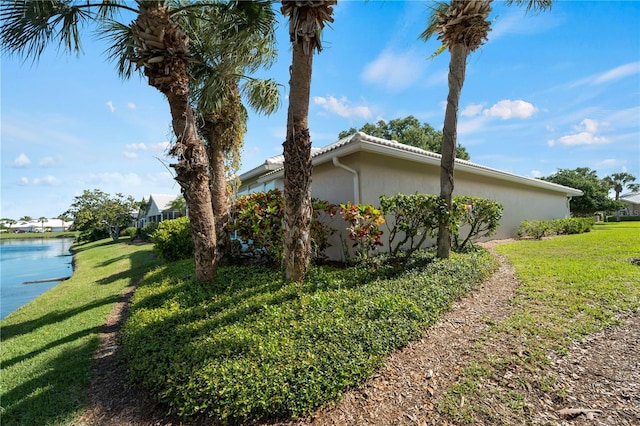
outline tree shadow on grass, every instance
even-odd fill
[[[3,342],[7,343],[7,340],[19,335],[30,333],[39,328],[66,320],[81,313],[104,305],[117,303],[120,299],[120,296],[115,295],[102,298],[72,309],[54,311],[32,320],[10,325],[3,325],[1,331]]]
[[[92,363],[92,355],[98,344],[98,335],[87,339],[83,339],[82,343],[64,350],[59,355],[47,362],[42,364],[42,368],[29,379],[12,387],[8,386],[8,390],[2,394],[2,423],[9,425],[28,425],[61,424],[79,410],[85,402],[87,397],[86,392],[90,379],[90,371]],[[87,336],[93,330],[86,330]],[[46,356],[45,351],[39,355]]]

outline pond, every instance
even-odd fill
[[[42,238],[44,239],[10,239],[0,241],[0,319],[5,317],[9,314],[72,275],[73,270],[70,249],[75,240],[71,239]]]

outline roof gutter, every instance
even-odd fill
[[[359,204],[360,202],[359,178],[359,175],[357,171],[347,166],[340,162],[337,156],[333,156],[332,161],[335,167],[341,168],[353,174],[354,198],[353,204]]]

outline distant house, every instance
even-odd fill
[[[379,205],[379,196],[384,195],[423,193],[439,194],[440,155],[391,140],[382,139],[358,132],[312,153],[313,168],[312,183],[312,196],[334,203],[365,203]],[[454,194],[476,196],[494,200],[504,204],[504,213],[497,233],[494,238],[516,237],[518,225],[524,220],[566,218],[570,216],[569,199],[583,195],[582,191],[537,179],[526,177],[461,160],[456,160]],[[240,176],[241,184],[237,193],[243,194],[277,188],[283,190],[283,156],[276,156],[268,159],[262,164]]]
[[[620,214],[626,216],[640,216],[640,192],[634,192],[619,196],[619,201],[625,203],[625,207],[620,211]]]
[[[9,232],[61,232],[68,231],[74,223],[71,221],[64,221],[60,219],[46,219],[45,221],[41,221],[37,220],[23,221],[18,221],[17,223],[9,224],[5,223],[6,228],[8,228]]]
[[[151,194],[148,200],[145,200],[145,206],[138,215],[137,225],[140,229],[149,223],[158,223],[166,220],[175,219],[185,215],[178,209],[172,208],[172,203],[178,199],[181,195],[163,194]]]

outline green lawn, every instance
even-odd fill
[[[510,318],[491,326],[489,331],[476,346],[475,355],[460,384],[450,389],[440,409],[451,414],[456,421],[500,423],[500,419],[491,417],[497,412],[509,412],[516,420],[511,419],[513,423],[525,422],[526,414],[525,402],[528,390],[532,387],[553,394],[561,395],[564,391],[555,387],[545,370],[550,352],[561,354],[566,353],[572,341],[581,339],[588,334],[616,324],[616,315],[625,312],[636,312],[640,307],[640,266],[630,261],[640,257],[640,222],[635,222],[597,224],[593,231],[585,234],[564,236],[540,241],[523,241],[498,247],[498,251],[512,262],[521,285],[513,302],[514,312]],[[499,346],[506,349],[506,353],[487,353],[485,347]],[[499,401],[503,407],[489,407],[487,401]],[[458,407],[463,396],[465,401],[464,408]],[[506,376],[512,377],[509,381],[502,380]]]
[[[75,258],[77,266],[71,279],[61,283],[10,315],[0,322],[2,345],[0,361],[2,379],[0,384],[1,420],[2,425],[41,425],[60,424],[70,420],[82,406],[86,398],[92,370],[92,356],[98,345],[98,335],[123,290],[157,263],[151,252],[151,246],[137,246],[103,240],[95,243],[74,246],[77,252]]]

